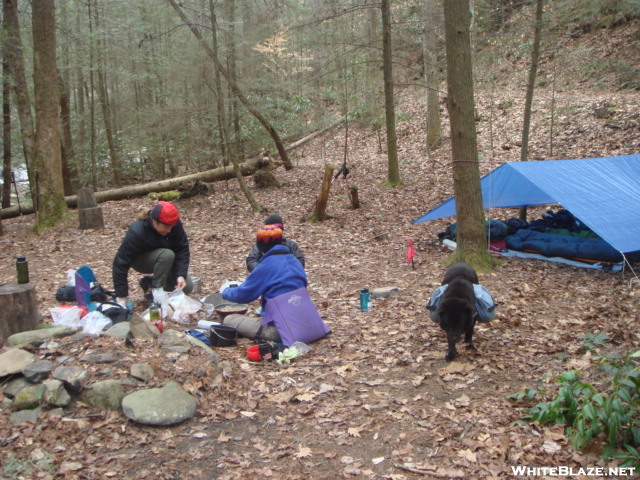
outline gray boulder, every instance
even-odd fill
[[[45,390],[43,400],[49,405],[57,407],[65,407],[72,403],[72,397],[65,388],[63,381],[56,379],[51,379],[44,382]]]
[[[57,368],[53,373],[53,378],[63,381],[65,385],[72,393],[78,393],[84,388],[90,378],[89,372],[83,368],[75,366],[62,366]]]
[[[15,409],[20,410],[33,409],[39,406],[43,398],[45,390],[44,385],[31,385],[20,390],[14,399],[13,406]]]
[[[117,411],[121,409],[122,400],[125,395],[125,391],[121,383],[116,380],[105,380],[94,383],[90,388],[84,389],[79,396],[81,400],[92,407],[100,409]]]
[[[140,390],[126,396],[122,402],[122,408],[125,416],[135,422],[147,425],[160,426],[168,426],[177,424],[189,419],[195,414],[197,402],[195,398],[185,391],[176,382],[168,382],[164,387]]]
[[[38,383],[48,378],[52,371],[54,366],[53,362],[49,360],[40,360],[29,364],[22,369],[22,373],[26,379],[33,383]]]
[[[76,329],[65,326],[54,326],[56,327],[45,328],[12,334],[7,340],[8,345],[13,346],[26,346],[37,347],[52,338],[60,338],[70,336],[76,333]]]
[[[0,377],[1,377],[18,373],[28,364],[33,363],[35,356],[31,353],[21,349],[10,349],[0,355]]]
[[[22,410],[12,413],[9,418],[10,422],[14,424],[19,424],[27,422],[36,423],[41,415],[42,411],[40,407],[30,410]]]
[[[5,384],[3,390],[3,394],[8,398],[14,399],[19,391],[28,386],[33,385],[28,380],[21,376],[12,379]]]
[[[105,335],[112,337],[119,338],[123,340],[132,336],[131,333],[129,322],[119,322],[111,327],[105,331]]]
[[[153,377],[155,373],[152,367],[146,363],[144,364],[133,364],[130,368],[130,375],[137,379],[145,382],[149,380]]]

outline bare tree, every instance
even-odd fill
[[[436,150],[441,144],[441,123],[439,107],[439,83],[437,73],[437,31],[440,25],[441,18],[438,14],[438,10],[436,4],[437,0],[424,0],[423,13],[423,29],[424,27],[423,40],[424,75],[427,91],[426,95],[427,103],[426,121],[427,121],[426,143],[429,150]]]
[[[523,126],[521,146],[521,154],[520,161],[528,161],[528,149],[530,128],[532,103],[539,60],[542,25],[543,0],[536,0],[536,14],[534,30],[534,37],[532,49],[532,56],[528,80],[525,103]],[[525,206],[520,208],[519,215],[520,219],[526,221],[527,215],[527,207]]]
[[[383,43],[383,70],[384,80],[385,102],[386,129],[387,139],[387,154],[388,162],[387,185],[393,187],[402,185],[399,172],[397,149],[397,140],[395,120],[395,111],[394,88],[392,60],[391,23],[390,0],[381,0]]]
[[[3,177],[2,201],[1,208],[7,208],[11,206],[11,190],[12,168],[12,143],[11,134],[12,130],[11,119],[11,109],[10,88],[11,80],[10,69],[7,56],[6,47],[3,50],[2,74],[3,73],[2,83],[3,127]],[[6,39],[7,23],[3,21],[3,28]],[[6,18],[6,13],[4,13],[2,18]],[[6,3],[2,8],[6,8]]]
[[[5,41],[5,53],[7,62],[10,66],[13,79],[16,99],[16,105],[20,122],[23,150],[28,174],[30,190],[34,205],[36,201],[35,180],[35,171],[33,163],[35,135],[34,130],[34,124],[29,93],[29,89],[26,77],[22,43],[17,9],[17,0],[4,0],[4,20],[6,24],[7,37]]]
[[[470,33],[470,13],[468,0],[445,1],[444,6],[448,93],[447,102],[450,117],[454,188],[456,203],[457,237],[457,248],[449,258],[448,262],[466,261],[480,271],[486,271],[496,263],[487,250],[487,240],[484,223],[485,219],[482,203],[475,123]]]
[[[34,162],[36,197],[36,227],[38,231],[57,224],[63,219],[68,210],[65,202],[62,178],[61,146],[58,110],[58,89],[56,57],[56,33],[55,0],[39,0],[32,3],[32,16],[34,55],[34,90],[36,121],[36,137],[34,155]]]
[[[103,38],[98,40],[98,56],[96,68],[98,88],[98,96],[101,108],[109,152],[114,184],[118,187],[122,186],[121,173],[122,168],[118,148],[116,144],[114,128],[113,116],[109,100],[109,94],[107,86],[106,73],[106,60],[104,56],[106,49],[106,40],[103,35]],[[96,29],[100,30],[100,16],[97,9],[95,11],[95,19]]]

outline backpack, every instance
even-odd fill
[[[285,346],[291,346],[294,342],[299,341],[307,344],[320,339],[332,332],[325,324],[318,313],[305,287],[303,287],[270,299],[266,304],[264,310],[264,319],[261,324],[263,326],[272,322],[276,327]]]
[[[496,305],[495,301],[487,289],[483,286],[477,284],[473,284],[476,301],[475,305],[476,309],[476,319],[480,322],[488,322],[495,317],[495,309]],[[426,308],[429,310],[430,317],[434,322],[438,322],[438,320],[436,312],[442,297],[448,286],[447,283],[437,288],[434,292]]]
[[[108,290],[98,284],[91,288],[90,301],[100,303],[105,302],[113,297],[115,293]],[[76,297],[75,286],[64,285],[58,288],[55,295],[56,300],[62,302],[76,302]]]
[[[129,321],[133,313],[133,312],[123,307],[115,302],[103,302],[98,305],[96,310],[104,315],[110,319],[114,325],[117,323],[125,321]]]
[[[66,285],[58,288],[55,299],[62,302],[76,302],[80,305],[86,306],[90,302],[104,302],[114,297],[115,293],[107,290],[99,284],[93,272],[89,267],[85,265],[79,268],[75,273],[75,286]]]

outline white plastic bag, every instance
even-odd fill
[[[112,320],[108,317],[97,311],[89,312],[82,320],[83,324],[83,332],[95,335],[112,326],[113,325]]]
[[[81,309],[77,306],[73,306],[72,308],[65,309],[57,307],[58,308],[51,308],[50,311],[53,320],[53,324],[57,326],[68,326],[74,328],[78,328],[82,326],[82,318],[81,320],[82,313]]]
[[[170,305],[169,298],[169,294],[166,293],[163,288],[153,288],[152,291],[154,302],[161,306],[162,314],[162,318],[164,319],[174,312]]]
[[[199,311],[202,305],[198,300],[193,299],[189,297],[180,289],[177,289],[169,294],[169,304],[173,309],[175,313],[174,314],[179,312],[182,314],[190,315],[194,314]]]

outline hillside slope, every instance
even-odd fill
[[[170,354],[153,341],[135,339],[130,344],[107,337],[68,338],[35,353],[38,358],[65,358],[66,364],[89,368],[93,380],[111,378],[126,381],[128,391],[178,382],[199,400],[195,418],[173,428],[149,428],[131,423],[120,413],[93,410],[77,402],[62,417],[44,412],[36,424],[11,424],[11,408],[0,411],[0,476],[31,478],[200,478],[241,479],[258,477],[288,479],[357,478],[413,479],[421,478],[512,479],[514,466],[589,468],[609,465],[599,456],[604,444],[598,440],[585,452],[574,451],[561,426],[517,425],[523,405],[508,396],[530,386],[556,393],[552,378],[567,369],[583,369],[582,379],[604,389],[608,385],[596,367],[597,356],[584,348],[581,336],[603,332],[610,338],[599,353],[625,355],[640,345],[639,293],[635,275],[582,269],[548,262],[509,259],[481,280],[499,302],[496,320],[476,327],[475,352],[461,349],[458,361],[445,363],[446,340],[442,331],[429,320],[425,307],[433,289],[440,284],[448,251],[437,243],[437,235],[452,219],[414,225],[410,222],[452,194],[451,161],[449,142],[431,154],[424,149],[423,100],[400,95],[398,134],[403,189],[385,189],[386,157],[375,134],[352,128],[348,148],[349,178],[334,181],[328,208],[331,218],[322,223],[303,222],[320,188],[325,163],[342,163],[344,132],[336,131],[297,152],[294,170],[276,172],[283,187],[254,191],[260,205],[285,217],[287,235],[298,242],[306,257],[310,294],[333,334],[312,345],[313,351],[287,365],[249,363],[246,357],[247,340],[210,357],[195,349],[180,355]],[[536,89],[530,159],[579,158],[628,154],[640,152],[640,115],[638,91],[601,88],[602,81],[570,75],[552,97],[551,81]],[[153,204],[148,198],[104,203],[105,230],[80,232],[72,226],[51,229],[36,237],[31,230],[33,219],[27,216],[3,221],[5,235],[1,238],[0,283],[14,281],[14,254],[28,256],[42,315],[49,321],[48,308],[56,305],[55,289],[65,282],[66,270],[88,264],[105,285],[111,286],[111,262],[126,228],[140,210]],[[235,182],[215,186],[215,194],[177,201],[192,245],[192,273],[202,277],[203,295],[216,292],[225,279],[242,279],[246,274],[244,259],[266,214],[251,212]],[[506,161],[518,160],[524,85],[519,79],[527,65],[523,61],[518,74],[476,90],[482,173]],[[358,289],[397,286],[400,294],[387,300],[375,300],[372,312],[359,312]],[[580,44],[606,53],[621,30],[579,38]],[[134,386],[128,371],[133,363],[153,364],[155,376],[145,384]],[[118,362],[88,365],[82,360],[87,353],[115,351]],[[406,237],[413,237],[417,250],[415,269],[406,265]],[[347,188],[357,185],[363,208],[351,210]],[[142,292],[132,289],[137,311],[142,311]],[[488,218],[510,216],[513,212],[489,211]],[[550,134],[551,102],[555,112],[553,138]],[[130,285],[135,288],[137,276],[130,275]]]

